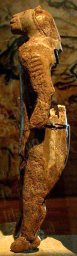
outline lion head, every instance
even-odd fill
[[[18,34],[25,35],[29,38],[31,38],[33,36],[42,36],[50,38],[51,42],[53,42],[54,46],[54,48],[59,49],[57,50],[61,49],[61,41],[56,25],[54,20],[51,14],[49,13],[40,6],[39,6],[34,9],[32,9],[26,10],[14,15],[13,16],[10,23],[11,25],[11,29],[13,33]]]

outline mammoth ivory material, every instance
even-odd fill
[[[46,128],[44,142],[44,154],[46,162],[46,171],[47,169],[49,173],[50,183],[50,188],[52,188],[55,184],[59,178],[64,168],[66,162],[67,156],[68,147],[67,144],[68,130],[66,129],[59,129],[51,128],[53,129]],[[58,114],[54,113],[56,112],[54,108],[53,107],[50,111],[50,123],[58,124],[67,125],[66,111],[65,106],[58,105]]]
[[[19,13],[13,16],[11,20],[11,28],[12,32],[23,35],[27,35],[27,41],[20,46],[18,52],[19,52],[20,72],[20,82],[22,82],[23,105],[24,111],[24,128],[20,142],[21,149],[20,152],[21,158],[22,160],[20,164],[20,172],[23,177],[22,193],[20,200],[20,217],[16,226],[15,234],[17,233],[18,236],[12,244],[10,249],[15,252],[21,252],[28,249],[32,249],[38,247],[41,240],[38,235],[38,232],[43,221],[46,215],[45,198],[54,185],[58,179],[64,167],[67,153],[67,129],[58,129],[51,124],[60,125],[66,125],[66,111],[64,106],[57,106],[58,110],[57,114],[55,108],[52,108],[52,97],[55,92],[52,81],[50,69],[58,63],[58,53],[62,50],[60,37],[53,18],[49,13],[39,6],[34,9],[27,10]]]

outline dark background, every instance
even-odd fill
[[[33,8],[39,4],[51,13],[55,19],[58,29],[62,39],[63,52],[60,59],[60,63],[53,75],[52,79],[56,89],[55,99],[58,104],[62,104],[66,105],[68,120],[70,124],[71,128],[71,144],[69,157],[67,165],[59,181],[51,192],[49,197],[77,197],[77,1],[75,0],[55,0],[44,1],[20,0],[6,0],[4,1],[0,0],[0,198],[15,199],[19,197],[19,165],[18,152],[19,130],[20,111],[19,88],[19,77],[17,57],[17,49],[20,43],[20,38],[12,35],[10,28],[9,22],[13,14],[21,11],[25,9]]]

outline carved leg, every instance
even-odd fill
[[[31,197],[31,200],[27,202],[26,201],[25,199],[23,202],[24,206],[23,215],[23,221],[21,231],[21,235],[26,237],[28,241],[34,241],[36,239],[37,235],[37,234],[42,223],[45,217],[46,213],[46,209],[45,204],[40,202],[41,201],[36,199],[38,198],[34,198],[32,199]]]
[[[14,242],[11,247],[11,250],[15,252],[19,252],[28,249],[37,248],[40,243],[40,239],[37,234],[42,223],[45,217],[46,213],[46,208],[44,202],[45,195],[47,194],[46,189],[46,185],[47,181],[45,171],[46,173],[45,160],[43,154],[43,142],[39,142],[37,137],[35,137],[35,141],[33,138],[33,143],[31,144],[31,148],[29,148],[29,153],[26,168],[24,177],[23,194],[23,217],[21,229],[21,234]]]

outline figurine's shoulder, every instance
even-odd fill
[[[37,56],[39,55],[40,57],[44,55],[45,57],[45,54],[47,58],[50,58],[51,54],[51,48],[48,43],[47,41],[42,38],[32,38],[32,39],[25,43],[20,47],[19,48],[19,56],[20,60],[25,60],[26,62],[26,60],[31,58],[36,55]]]
[[[23,60],[27,61],[25,60],[32,58],[32,54],[33,56],[36,52],[37,55],[37,47],[35,46],[35,42],[29,42],[29,41],[23,44],[23,45],[19,47],[19,57],[20,61],[25,61]]]
[[[28,42],[26,43],[24,43],[24,44],[20,46],[18,51],[19,53],[19,57],[23,58],[25,56],[28,54],[29,50],[30,47]]]

